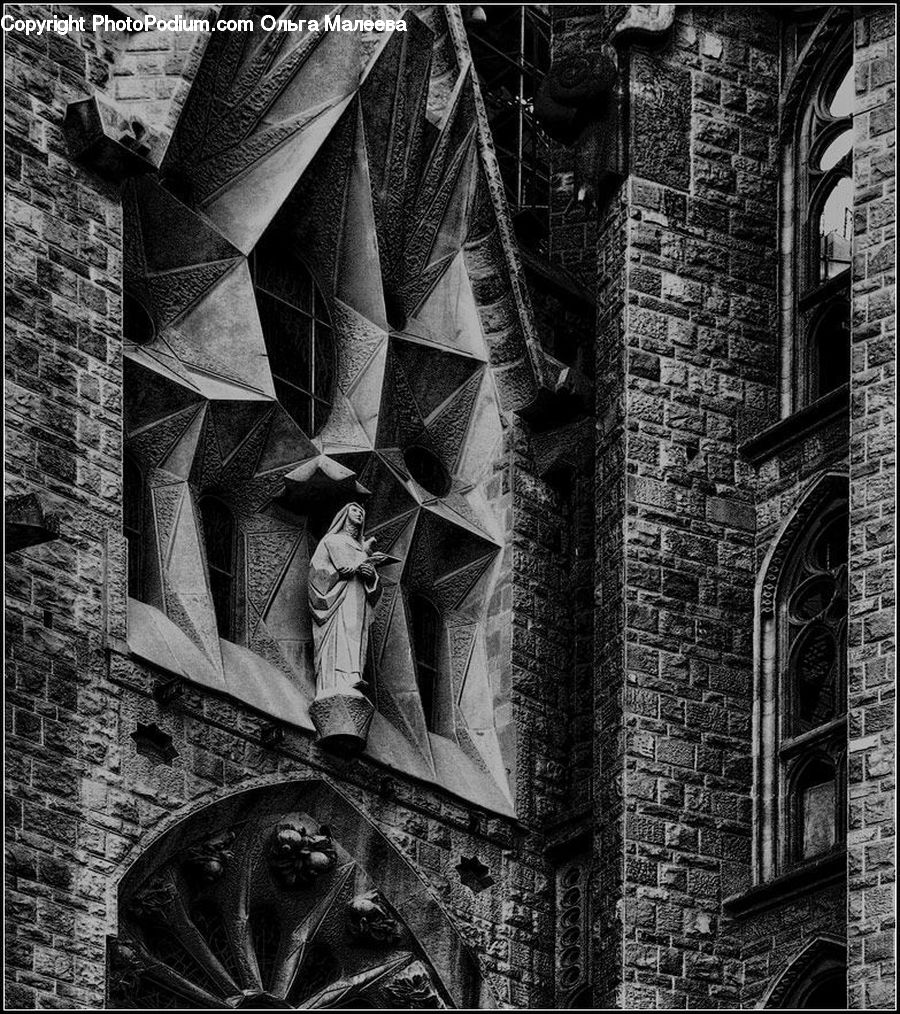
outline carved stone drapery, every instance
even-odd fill
[[[351,503],[340,510],[311,556],[308,581],[308,595],[313,635],[316,682],[316,698],[310,710],[321,744],[347,752],[356,752],[364,747],[374,708],[363,692],[369,630],[374,606],[382,592],[376,566],[380,560],[400,562],[373,551],[375,539],[366,539],[364,531],[365,511],[358,503]]]

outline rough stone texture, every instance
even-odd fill
[[[737,1006],[741,979],[739,951],[719,925],[720,900],[750,884],[749,756],[752,683],[753,491],[750,471],[734,455],[741,413],[755,408],[775,416],[774,274],[776,167],[772,145],[751,146],[760,125],[744,112],[748,89],[773,97],[777,91],[777,32],[769,14],[743,9],[738,17],[708,8],[679,11],[671,41],[648,58],[633,63],[631,88],[690,123],[692,143],[671,166],[666,186],[634,173],[628,184],[625,405],[627,493],[625,529],[625,897],[624,1004],[638,1006]],[[734,242],[741,220],[750,216],[772,229]]]
[[[665,153],[642,150],[624,187],[596,219],[571,205],[572,153],[555,150],[550,257],[597,297],[595,339],[580,365],[596,375],[595,417],[581,427],[547,412],[545,431],[506,414],[502,442],[484,493],[508,539],[484,627],[494,707],[515,718],[516,823],[360,759],[333,758],[314,746],[309,730],[286,726],[280,739],[267,716],[194,686],[161,704],[170,677],[126,655],[125,542],[121,534],[122,390],[121,344],[122,212],[119,192],[70,162],[60,130],[66,103],[98,87],[125,108],[140,109],[164,139],[171,134],[201,51],[173,37],[4,39],[7,71],[7,494],[38,494],[60,521],[60,537],[7,558],[7,1004],[17,1008],[103,1007],[107,988],[107,936],[117,932],[116,889],[136,860],[178,822],[241,790],[321,777],[381,831],[446,913],[502,1005],[543,1006],[568,1002],[555,961],[566,849],[589,850],[593,1001],[599,1007],[751,1007],[813,936],[845,927],[846,890],[840,881],[735,917],[722,901],[750,886],[754,581],[771,541],[811,480],[847,465],[846,425],[832,419],[752,463],[739,453],[740,441],[777,418],[775,237],[777,40],[775,16],[757,9],[680,8],[669,36],[634,50],[630,83],[638,100],[632,145],[665,118]],[[857,20],[856,237],[850,451],[852,507],[849,896],[851,1006],[889,1008],[892,997],[893,541],[893,19],[883,11],[867,11]],[[554,14],[554,48],[592,52],[624,9],[561,7]],[[560,355],[561,344],[545,336],[558,309],[535,283],[531,295],[548,350]],[[478,857],[494,884],[475,893],[458,878],[462,857]],[[165,753],[143,750],[133,734],[152,726],[167,744]],[[574,480],[551,464],[572,457],[578,464]]]
[[[865,11],[855,22],[854,57],[857,111],[854,115],[854,203],[855,225],[853,270],[850,470],[851,480],[849,758],[850,805],[848,839],[849,905],[849,978],[851,1007],[890,1008],[894,1000],[894,869],[890,858],[894,850],[895,687],[894,678],[896,456],[891,431],[895,423],[896,380],[895,281],[895,19],[893,9]]]
[[[91,819],[87,787],[97,775],[117,763],[95,718],[104,688],[104,578],[107,562],[106,532],[117,532],[121,523],[121,216],[116,192],[69,163],[61,128],[66,102],[84,96],[91,57],[76,41],[52,36],[30,39],[4,34],[6,63],[7,337],[7,493],[39,492],[60,519],[60,538],[7,558],[7,730],[9,795],[7,799],[7,909],[9,928],[7,1003],[19,1007],[79,1007],[103,1004],[106,920],[106,831],[118,819],[100,807]],[[49,15],[50,8],[28,7],[27,16]]]
[[[799,896],[783,900],[778,897],[767,907],[735,916],[726,911],[720,925],[737,943],[742,964],[741,997],[743,1007],[757,1006],[776,979],[810,942],[823,935],[842,936],[846,901],[846,876],[840,876],[837,881],[823,885],[812,880]],[[846,409],[824,421],[806,435],[789,434],[783,442],[763,459],[755,462],[755,529],[754,573],[759,573],[783,525],[808,491],[824,473],[844,474],[846,470],[848,435]]]

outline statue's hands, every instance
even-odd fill
[[[365,561],[358,566],[357,571],[363,578],[370,579],[374,577],[376,573],[374,565],[370,561]]]

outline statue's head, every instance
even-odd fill
[[[347,505],[347,516],[346,527],[352,527],[361,532],[365,521],[365,509],[359,504],[354,502]]]
[[[360,504],[353,502],[342,507],[335,516],[328,530],[328,534],[333,534],[343,531],[348,531],[356,537],[362,537],[366,514],[365,510]]]

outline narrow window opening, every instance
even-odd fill
[[[234,581],[235,531],[233,516],[229,508],[216,496],[207,495],[202,498],[199,505],[205,541],[210,589],[220,636],[229,640],[233,639],[233,603]]]
[[[797,859],[802,860],[810,859],[830,851],[837,842],[837,830],[836,817],[837,795],[834,769],[829,763],[820,762],[810,765],[804,772],[795,789],[795,805],[797,809]]]
[[[133,598],[142,598],[143,542],[144,484],[142,472],[133,459],[126,457],[123,463],[123,533],[127,542],[128,556],[128,568],[127,579],[128,595]]]
[[[250,258],[257,306],[267,350],[276,396],[283,407],[302,430],[309,436],[317,434],[327,422],[333,400],[336,363],[332,324],[325,299],[309,269],[289,252],[289,247],[283,237],[273,235],[262,238]]]
[[[790,406],[794,411],[845,385],[850,376],[850,283],[854,230],[852,169],[854,85],[851,38],[848,31],[823,57],[808,55],[803,59],[817,59],[816,65],[803,74],[807,81],[799,106],[791,158],[784,168],[793,223],[788,231],[793,238],[794,278],[787,283],[791,291],[785,318],[785,340],[794,347],[790,384]]]
[[[440,638],[442,625],[439,611],[431,600],[420,594],[411,594],[408,601],[412,631],[412,638],[415,657],[416,679],[426,725],[429,731],[436,731],[437,723],[437,716]]]
[[[550,146],[548,137],[539,126],[534,115],[534,103],[537,90],[550,65],[550,22],[548,13],[538,5],[515,5],[491,4],[482,6],[483,20],[469,23],[469,42],[474,67],[479,79],[499,166],[513,214],[529,209],[545,235],[549,212],[550,180]]]

